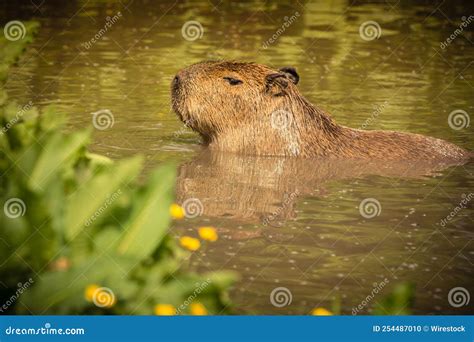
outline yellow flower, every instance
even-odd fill
[[[195,238],[187,236],[184,236],[180,238],[180,242],[181,246],[191,251],[195,251],[200,248],[200,244],[201,245],[199,240]]]
[[[170,207],[170,213],[171,217],[178,220],[184,218],[185,214],[184,210],[180,205],[173,203]]]
[[[176,310],[174,306],[170,304],[158,304],[154,307],[154,311],[155,315],[159,315],[166,316],[176,315]]]
[[[196,303],[191,303],[190,307],[190,311],[192,315],[200,315],[198,316],[206,315],[209,313],[203,304],[199,302],[194,302]]]
[[[87,286],[84,293],[84,296],[87,301],[92,302],[95,295],[98,290],[99,290],[100,286],[96,284],[91,284]]]
[[[327,316],[332,315],[334,314],[327,309],[319,307],[321,308],[316,308],[312,310],[311,314],[313,315],[320,316]]]
[[[217,240],[218,239],[218,235],[215,228],[211,227],[201,227],[198,229],[199,235],[203,240],[205,240],[213,242]]]

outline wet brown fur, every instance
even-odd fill
[[[294,77],[286,71],[275,70],[261,64],[223,61],[209,61],[192,65],[180,71],[172,84],[172,105],[181,120],[201,135],[205,143],[210,149],[254,155],[266,155],[363,159],[400,160],[439,160],[456,163],[467,161],[471,156],[471,152],[443,140],[417,134],[375,130],[369,131],[350,128],[338,124],[325,112],[305,99],[298,90]],[[243,82],[233,86],[225,79],[230,77]],[[286,119],[282,125],[275,124],[275,117]]]

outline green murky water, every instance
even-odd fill
[[[170,108],[169,83],[179,69],[197,61],[220,58],[253,61],[278,67],[290,65],[297,68],[301,77],[300,88],[307,98],[328,111],[340,124],[368,129],[391,129],[421,133],[449,140],[469,149],[474,149],[472,125],[456,131],[448,123],[448,116],[454,109],[474,113],[473,88],[474,26],[469,26],[444,49],[440,47],[468,15],[458,0],[444,5],[404,1],[372,3],[344,0],[301,3],[248,1],[231,3],[218,1],[172,2],[134,1],[103,1],[37,2],[3,4],[1,11],[9,20],[34,17],[43,24],[38,37],[12,74],[7,86],[10,95],[21,103],[31,100],[38,106],[53,104],[70,115],[70,129],[89,126],[95,112],[112,113],[114,124],[104,130],[95,130],[94,151],[116,159],[144,153],[149,168],[167,160],[179,164],[178,201],[197,197],[202,205],[203,215],[178,222],[173,228],[177,236],[185,234],[195,235],[197,227],[208,224],[217,227],[221,238],[193,255],[190,267],[203,270],[233,269],[241,273],[241,279],[231,294],[237,308],[247,313],[270,314],[306,314],[315,306],[331,307],[334,301],[340,300],[343,313],[348,314],[370,294],[375,284],[387,278],[388,282],[360,313],[364,313],[398,282],[408,280],[416,284],[415,314],[472,312],[472,303],[455,309],[447,300],[450,289],[460,286],[474,294],[473,204],[470,200],[447,224],[440,223],[474,190],[473,163],[436,172],[425,172],[425,176],[367,171],[366,165],[339,165],[286,160],[202,154],[198,136],[183,127]],[[182,26],[193,19],[203,25],[202,37],[192,42],[183,38]],[[378,217],[364,218],[359,211],[359,203],[369,197],[380,202]],[[291,292],[292,302],[280,307],[271,304],[270,295],[276,287],[285,287]],[[359,31],[361,23],[376,21],[381,29],[379,39],[363,40]],[[114,21],[105,33],[100,33],[108,18]],[[97,34],[102,38],[95,42],[90,41]],[[119,10],[122,17],[113,19]]]

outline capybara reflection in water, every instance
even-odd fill
[[[182,121],[202,136],[204,143],[212,149],[254,155],[264,155],[369,159],[398,160],[437,160],[449,163],[457,163],[467,161],[471,156],[470,152],[451,143],[438,139],[417,134],[388,131],[354,129],[337,124],[328,114],[305,99],[297,87],[299,76],[294,68],[283,68],[277,71],[262,64],[225,61],[207,61],[192,65],[180,71],[175,77],[171,86],[173,108]]]

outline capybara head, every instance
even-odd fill
[[[285,99],[295,93],[299,94],[296,85],[300,79],[294,68],[288,67],[276,70],[261,64],[224,61],[207,61],[192,65],[178,72],[172,82],[171,88],[173,108],[180,118],[185,124],[201,134],[208,141],[221,132],[238,129],[241,124],[252,122],[284,106]]]

